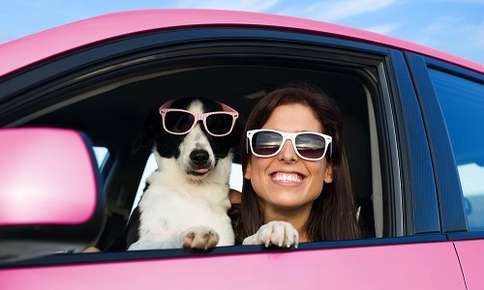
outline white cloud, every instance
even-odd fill
[[[484,51],[484,20],[477,23],[469,23],[469,20],[465,18],[451,17],[441,17],[419,31],[416,31],[413,40],[419,43],[445,51],[449,52],[456,55],[465,56],[478,62],[484,61],[482,51]]]
[[[484,167],[479,166],[475,162],[470,164],[460,165],[458,167],[459,176],[461,181],[462,188],[465,196],[478,195],[484,195],[484,184],[483,180],[484,174]]]
[[[382,34],[387,34],[387,35],[399,28],[402,25],[395,23],[386,23],[388,24],[383,24],[371,26],[363,28],[365,30],[374,32]]]
[[[475,38],[477,46],[482,49],[481,52],[484,51],[484,22],[483,20],[476,28],[476,33]]]
[[[369,13],[377,11],[389,7],[397,1],[395,0],[340,0],[336,1],[328,1],[313,3],[315,4],[296,7],[289,7],[282,12],[282,14],[295,15],[308,18],[330,22],[336,22],[347,18]]]
[[[447,0],[444,2],[452,2],[461,4],[465,3],[478,4],[484,4],[484,0]],[[441,2],[443,0],[437,0],[439,1],[435,1],[437,2]]]
[[[433,39],[433,42],[440,43],[456,41],[463,38],[466,43],[459,43],[459,45],[465,45],[474,44],[484,49],[484,21],[477,23],[469,23],[466,19],[462,19],[454,17],[441,17],[431,24],[422,30],[422,35],[428,39]]]
[[[422,32],[426,34],[439,34],[449,30],[455,30],[456,27],[459,26],[460,22],[461,22],[458,18],[454,17],[439,17],[432,23],[423,29]]]
[[[238,1],[210,0],[206,1],[188,0],[179,0],[172,3],[172,7],[195,8],[208,8],[217,9],[234,10],[249,11],[260,12],[267,11],[271,10],[274,6],[278,4],[279,0],[266,0],[268,1],[260,0],[242,0]]]

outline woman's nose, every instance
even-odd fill
[[[292,162],[296,161],[298,157],[295,151],[294,150],[293,145],[292,145],[290,140],[286,140],[281,151],[278,156],[278,159],[285,162]]]

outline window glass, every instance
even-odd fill
[[[96,158],[97,164],[99,169],[101,169],[105,161],[108,159],[109,155],[109,150],[105,147],[93,146],[93,150]]]
[[[154,172],[157,168],[156,160],[153,153],[149,157],[144,169],[140,183],[139,183],[136,195],[131,212],[134,210],[139,202],[145,187],[145,183],[150,174]],[[229,186],[230,188],[242,192],[242,168],[241,164],[232,163],[231,176],[230,174]]]
[[[436,70],[430,70],[430,75],[446,121],[447,128],[449,132],[458,170],[464,198],[464,204],[468,225],[471,230],[484,230],[484,131],[483,127],[484,123],[484,85],[479,83]]]

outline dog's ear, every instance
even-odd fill
[[[133,151],[136,152],[140,150],[151,150],[155,144],[155,138],[158,133],[162,131],[161,118],[157,109],[152,109],[149,113],[146,118],[142,130],[141,128],[140,133],[136,139],[133,145]]]

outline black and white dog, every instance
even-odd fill
[[[166,103],[160,107],[158,116],[152,120],[150,130],[154,141],[153,150],[158,168],[147,180],[146,188],[138,205],[131,216],[127,236],[128,250],[176,248],[188,248],[203,249],[234,244],[234,235],[230,219],[227,212],[230,207],[228,182],[232,164],[233,150],[239,140],[240,129],[237,122],[238,113],[226,105],[207,99],[192,99],[184,98]]]

